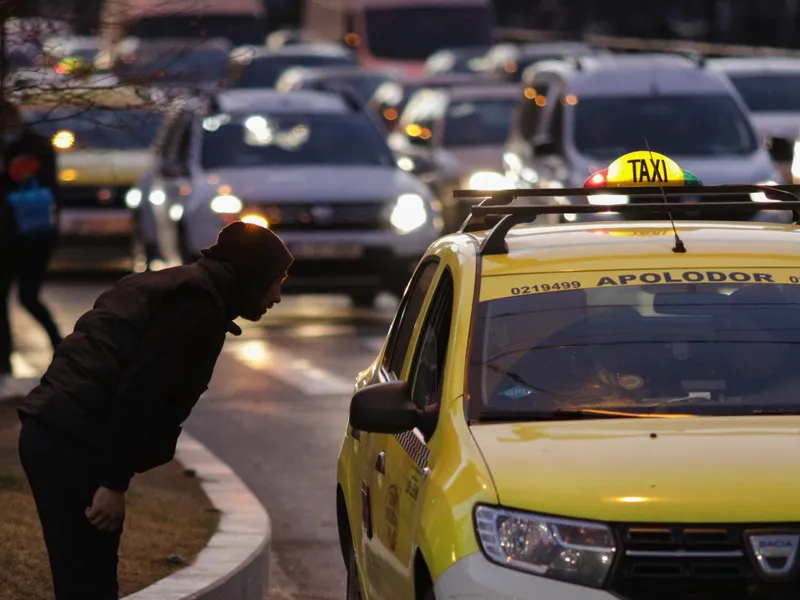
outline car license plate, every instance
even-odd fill
[[[289,246],[291,252],[297,259],[351,259],[360,258],[363,254],[363,248],[360,244],[346,243],[296,243]]]
[[[96,211],[81,212],[63,210],[59,218],[59,229],[60,233],[69,235],[104,236],[129,235],[133,229],[133,221],[132,214],[127,211],[104,211],[100,214]]]

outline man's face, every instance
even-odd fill
[[[256,322],[260,320],[266,313],[270,309],[276,304],[281,303],[281,287],[286,277],[284,276],[269,287],[264,294],[256,294],[244,300],[241,311],[241,317],[249,321]]]

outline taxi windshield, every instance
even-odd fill
[[[540,415],[596,410],[621,412],[632,416],[681,414],[698,415],[737,415],[800,411],[800,288],[797,277],[786,276],[784,284],[771,272],[723,272],[705,268],[688,272],[656,272],[646,273],[549,277],[508,277],[514,287],[495,299],[481,302],[473,339],[469,378],[474,410],[481,420],[525,420]]]
[[[744,100],[751,112],[800,112],[800,73],[792,73],[790,74],[737,75],[731,75],[729,78]]]
[[[574,137],[577,150],[587,156],[599,159],[612,159],[645,146],[645,140],[654,151],[671,156],[696,157],[745,156],[757,151],[758,145],[746,116],[734,100],[727,96],[692,96],[612,97],[581,97],[574,111]]]
[[[162,115],[154,111],[143,109],[115,109],[78,107],[72,108],[63,107],[52,109],[44,108],[27,112],[24,117],[36,132],[50,138],[63,131],[71,132],[74,137],[74,150],[145,150],[152,144],[162,121]]]
[[[462,101],[454,102],[449,105],[445,119],[443,135],[443,147],[457,147],[483,145],[503,145],[507,139],[517,99],[492,99],[490,100]]]

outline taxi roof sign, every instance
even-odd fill
[[[592,174],[584,183],[584,188],[643,187],[692,186],[703,186],[702,182],[691,172],[683,169],[674,161],[665,155],[647,150],[629,153],[617,159],[607,168]]]

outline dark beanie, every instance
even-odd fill
[[[267,287],[284,276],[294,259],[282,240],[270,230],[261,226],[240,221],[236,221],[222,228],[215,244],[201,251],[203,256],[231,264],[240,283],[249,286],[262,286]]]

